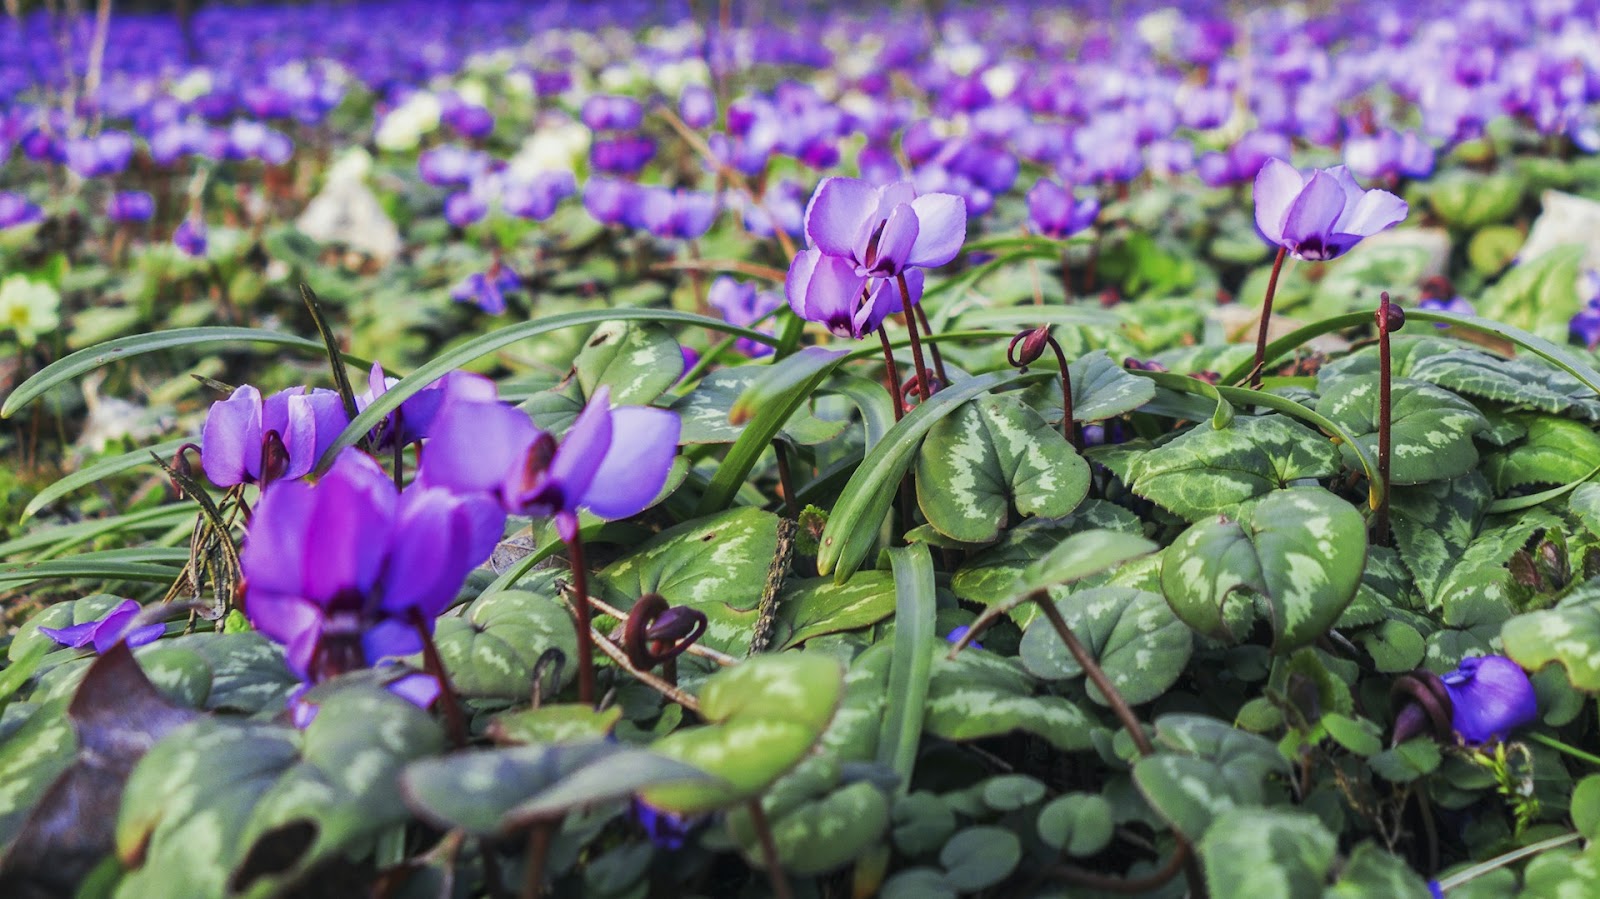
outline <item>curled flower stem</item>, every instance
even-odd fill
[[[1077,450],[1082,451],[1080,436],[1075,423],[1069,367],[1062,348],[1053,336],[1046,338],[1056,357],[1061,378],[1063,419],[1061,427],[1062,435]]]
[[[588,595],[586,566],[584,560],[581,537],[575,533],[567,543],[575,599],[573,606],[576,623],[578,659],[578,686],[580,702],[590,706],[594,703],[596,688],[595,681],[594,646],[591,634],[591,613],[589,605],[585,600]]]
[[[687,654],[700,656],[708,659],[723,667],[731,667],[739,664],[739,660],[731,655],[694,643],[686,649]],[[597,598],[591,596],[587,598],[592,607],[611,617],[624,621],[628,618],[628,613],[620,610]]]
[[[1392,444],[1391,425],[1392,410],[1391,397],[1391,384],[1390,297],[1386,291],[1381,294],[1380,305],[1377,316],[1380,361],[1379,382],[1378,456],[1377,467],[1382,484],[1373,519],[1373,542],[1379,546],[1389,546],[1390,470]]]
[[[777,847],[759,798],[749,800],[747,807],[751,817],[753,827],[760,840],[765,867],[776,899],[793,899],[793,892],[781,868]]]
[[[1259,389],[1261,385],[1262,371],[1264,367],[1269,324],[1272,310],[1272,305],[1279,276],[1287,252],[1286,248],[1280,247],[1274,261],[1263,303],[1258,330],[1254,363],[1250,376],[1250,388]]]
[[[694,697],[660,678],[636,667],[629,661],[625,651],[591,628],[588,634],[590,646],[596,646],[616,664],[634,677],[690,711],[699,714],[699,703]]]
[[[907,327],[917,375],[916,384],[921,400],[925,402],[930,398],[932,392],[916,321],[904,274],[896,275],[897,284],[901,294],[905,321]]]
[[[422,611],[414,606],[410,612],[410,619],[422,642],[425,671],[437,680],[440,689],[439,700],[442,706],[452,743],[457,749],[467,746],[467,733],[465,719],[439,654],[430,629]]]

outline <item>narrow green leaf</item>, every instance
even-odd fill
[[[931,555],[925,545],[915,544],[889,550],[896,587],[895,646],[889,672],[888,695],[896,698],[888,707],[878,747],[877,761],[891,766],[900,776],[899,795],[908,793],[919,747],[933,658],[924,648],[936,641],[935,628],[936,595]]]
[[[100,482],[114,475],[135,469],[151,463],[150,454],[167,457],[189,440],[179,438],[104,459],[71,473],[47,486],[28,502],[23,511],[21,520],[25,521],[56,500],[86,486]]]

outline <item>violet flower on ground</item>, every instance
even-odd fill
[[[476,305],[483,311],[493,315],[503,314],[506,310],[505,294],[520,289],[521,277],[507,265],[501,263],[491,267],[490,271],[473,273],[458,283],[451,293],[451,298],[458,302],[467,302]]]
[[[42,220],[44,216],[42,209],[19,194],[0,190],[0,230]]]
[[[723,275],[714,280],[708,291],[707,301],[710,306],[722,313],[725,320],[730,324],[742,327],[750,327],[784,304],[783,298],[774,293],[758,290],[753,283],[738,281],[729,276]],[[773,353],[773,347],[748,338],[741,337],[734,344],[735,349],[740,353],[752,358],[759,358]],[[763,333],[772,333],[770,328],[764,328]]]
[[[191,257],[200,257],[206,254],[208,244],[206,227],[203,220],[193,217],[188,217],[183,220],[174,231],[173,242],[182,252]]]
[[[1538,716],[1537,697],[1526,672],[1514,661],[1500,654],[1463,659],[1455,670],[1441,677],[1452,703],[1452,722],[1456,734],[1468,744],[1479,744],[1504,739],[1515,729],[1534,722]]]
[[[281,479],[297,479],[309,473],[322,453],[330,446],[349,421],[341,398],[334,390],[290,388],[263,398],[255,387],[246,385],[237,388],[227,399],[212,404],[204,424],[201,449],[202,465],[208,478],[220,488],[245,483],[268,484]]]
[[[131,223],[148,221],[154,214],[155,208],[154,198],[148,193],[141,191],[127,191],[114,194],[106,203],[105,212],[107,218],[116,223]]]
[[[488,557],[502,533],[504,517],[499,507],[482,499],[414,485],[401,493],[377,462],[354,448],[347,448],[315,485],[300,480],[278,483],[266,490],[256,509],[240,557],[245,583],[244,608],[254,628],[285,647],[288,666],[303,679],[314,682],[372,664],[384,657],[411,655],[422,648],[418,622],[431,632],[435,618],[455,599],[469,571]]]
[[[1255,217],[1258,228],[1268,241],[1283,248],[1296,258],[1311,261],[1330,260],[1346,253],[1361,240],[1403,221],[1409,211],[1406,202],[1385,190],[1362,190],[1344,166],[1304,174],[1280,159],[1268,159],[1255,180]]]
[[[159,638],[165,632],[165,626],[159,622],[129,629],[142,607],[135,600],[127,599],[115,606],[98,620],[76,624],[61,628],[39,627],[38,631],[63,646],[74,648],[92,647],[97,654],[103,654],[125,637],[130,648],[147,644]]]
[[[399,408],[385,417],[372,431],[375,446],[380,449],[392,447],[397,436],[402,446],[425,439],[430,435],[433,422],[439,411],[445,404],[453,402],[493,402],[498,398],[494,382],[484,376],[462,371],[455,371],[446,374],[402,401]],[[385,377],[381,363],[374,363],[369,373],[368,390],[355,397],[358,412],[363,411],[386,392],[399,379]]]
[[[1099,200],[1093,197],[1075,199],[1070,187],[1064,187],[1041,177],[1028,192],[1027,199],[1030,220],[1035,230],[1044,235],[1058,240],[1067,238],[1084,230],[1092,225],[1100,210]]]
[[[630,517],[648,507],[664,485],[676,453],[681,424],[675,412],[642,406],[611,407],[608,387],[597,390],[561,441],[538,429],[524,411],[500,402],[459,402],[446,405],[435,419],[418,482],[450,489],[464,495],[488,494],[511,514],[554,518],[562,539],[569,542],[577,535],[577,513],[581,508],[606,521]]]

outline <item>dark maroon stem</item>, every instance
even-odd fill
[[[442,705],[448,731],[454,747],[463,748],[468,743],[465,719],[443,664],[426,619],[421,609],[413,607],[410,613],[411,622],[422,642],[425,671],[435,678],[440,688],[439,700]]]
[[[776,844],[759,798],[754,798],[747,803],[753,826],[760,841],[764,862],[774,895],[778,899],[793,899],[793,893],[782,870]]]
[[[1390,298],[1388,292],[1382,292],[1377,319],[1379,338],[1380,372],[1380,385],[1378,432],[1378,474],[1381,481],[1379,498],[1373,521],[1374,529],[1373,541],[1377,546],[1388,546],[1389,540],[1390,465],[1391,461],[1391,359],[1390,324]]]
[[[1250,377],[1250,388],[1259,389],[1261,385],[1262,370],[1266,362],[1265,357],[1269,325],[1272,309],[1272,305],[1279,276],[1287,252],[1286,248],[1280,247],[1274,261],[1262,307],[1257,337],[1254,365]]]
[[[567,546],[575,596],[573,606],[576,621],[578,660],[578,690],[580,702],[587,705],[594,704],[596,689],[595,682],[594,649],[591,627],[592,614],[588,600],[586,564],[584,560],[581,536],[575,533]]]
[[[1082,450],[1078,431],[1075,422],[1069,366],[1059,342],[1052,335],[1046,339],[1056,356],[1061,377],[1063,419],[1061,428],[1062,436],[1078,450]]]
[[[885,330],[881,326],[878,330],[884,354],[886,367],[888,374],[894,408],[894,414],[896,422],[900,421],[904,413],[904,400],[900,377],[889,339]]]
[[[919,334],[912,310],[912,304],[904,274],[900,274],[895,277],[901,294],[905,320],[910,338],[910,344],[917,373],[917,387],[921,400],[925,402],[931,397],[929,375],[924,360]]]

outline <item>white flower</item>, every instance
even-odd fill
[[[46,283],[33,281],[20,274],[10,276],[0,283],[0,327],[14,332],[22,346],[32,346],[40,335],[54,330],[59,324],[58,310],[60,298],[55,288]]]
[[[386,116],[376,132],[375,141],[380,148],[388,151],[403,152],[414,150],[419,144],[423,136],[439,127],[442,110],[438,99],[431,93],[420,91],[413,94]]]

